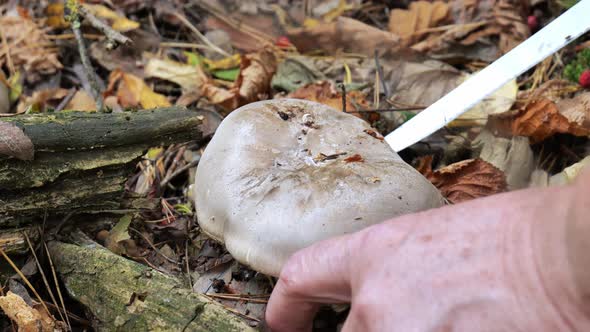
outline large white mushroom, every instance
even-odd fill
[[[262,273],[277,276],[288,257],[296,251],[323,239],[353,232],[396,216],[438,207],[444,204],[439,192],[427,179],[400,158],[365,121],[349,114],[338,111],[321,104],[304,100],[279,99],[252,103],[235,110],[222,122],[203,154],[197,169],[194,191],[198,222],[204,232],[214,239],[224,243],[227,249],[236,260]]]

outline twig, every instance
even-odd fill
[[[165,255],[157,248],[155,246],[149,239],[136,229],[130,227],[129,229],[131,230],[143,238],[154,251],[161,256],[171,263],[176,264],[174,265],[179,265],[179,262],[178,262],[173,259],[172,259]]]
[[[43,269],[37,256],[34,248],[31,242],[29,237],[26,232],[22,232],[25,238],[31,252],[33,256],[34,260],[41,275],[43,282],[52,301],[58,310],[58,313],[63,323],[67,320],[64,318],[64,315],[57,305],[57,302]],[[71,331],[71,326],[68,319],[67,324]]]
[[[66,314],[66,318],[68,326],[71,328],[70,322],[68,316],[68,312],[66,309],[65,303],[60,289],[58,279],[57,277],[55,268],[52,260],[50,252],[47,245],[45,241],[43,241],[43,244],[45,249],[52,273],[54,281],[56,287],[56,291],[60,300],[60,305],[61,303],[62,308]]]
[[[374,53],[374,57],[376,68],[376,70],[378,74],[381,85],[383,87],[383,91],[385,95],[385,98],[388,99],[389,97],[389,89],[387,85],[384,80],[385,79],[384,75],[383,68],[380,64],[377,50],[376,49]]]
[[[73,98],[75,95],[77,90],[74,88],[73,88],[69,90],[68,93],[58,105],[55,110],[55,112],[59,112],[65,108]]]
[[[86,18],[91,25],[102,32],[106,36],[107,40],[107,49],[111,50],[122,44],[132,43],[131,39],[116,31],[95,16],[83,6],[79,6],[79,12],[82,16]]]
[[[161,189],[162,188],[167,185],[170,181],[187,170],[197,165],[198,165],[199,161],[198,160],[194,160],[189,163],[185,165],[178,169],[168,176],[164,178],[160,184]]]
[[[81,24],[79,12],[80,7],[77,0],[68,0],[66,7],[69,12],[66,16],[66,19],[70,24],[78,45],[78,49],[83,66],[86,72],[87,78],[90,84],[92,91],[90,91],[94,98],[96,103],[97,112],[102,112],[104,102],[100,91],[98,85],[96,74],[89,59],[84,42],[83,36],[81,30]]]
[[[242,301],[246,302],[255,303],[268,304],[268,299],[252,298],[240,296],[231,296],[216,294],[205,294],[213,298],[226,300],[231,301]]]
[[[50,312],[44,301],[41,298],[38,292],[23,273],[15,264],[6,254],[0,247],[0,253],[9,264],[15,271],[23,281],[29,288],[34,294],[38,301],[43,307],[49,316],[52,317]]]
[[[178,14],[177,12],[173,14],[190,30],[197,35],[200,40],[214,51],[222,55],[227,57],[231,56],[231,55],[211,42],[185,17],[179,13]]]

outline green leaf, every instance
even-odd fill
[[[174,209],[181,214],[186,215],[192,215],[192,211],[191,207],[187,204],[178,204],[174,206]]]
[[[119,221],[111,230],[110,233],[110,238],[116,243],[120,242],[121,241],[130,239],[130,236],[128,232],[128,229],[132,219],[131,215],[124,215]]]
[[[217,78],[228,81],[235,81],[237,78],[239,74],[240,70],[240,68],[234,68],[230,69],[220,70],[214,71],[213,70],[212,75]]]
[[[199,66],[203,64],[203,57],[200,55],[196,53],[186,51],[182,53],[187,57],[187,64],[195,66]]]

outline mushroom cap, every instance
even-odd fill
[[[378,134],[365,121],[322,104],[305,100],[280,99],[252,103],[237,109],[224,119],[205,150],[197,168],[194,193],[198,222],[204,232],[214,239],[224,243],[227,249],[237,261],[265,274],[278,276],[283,265],[291,254],[320,240],[353,232],[400,215],[438,207],[445,204],[441,194],[427,179],[400,158]]]

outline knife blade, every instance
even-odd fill
[[[398,152],[416,143],[440,129],[493,93],[509,81],[520,75],[576,39],[590,29],[590,0],[581,0],[542,29],[482,70],[474,75],[450,92],[392,132],[385,137],[386,142],[391,146],[394,151]]]

